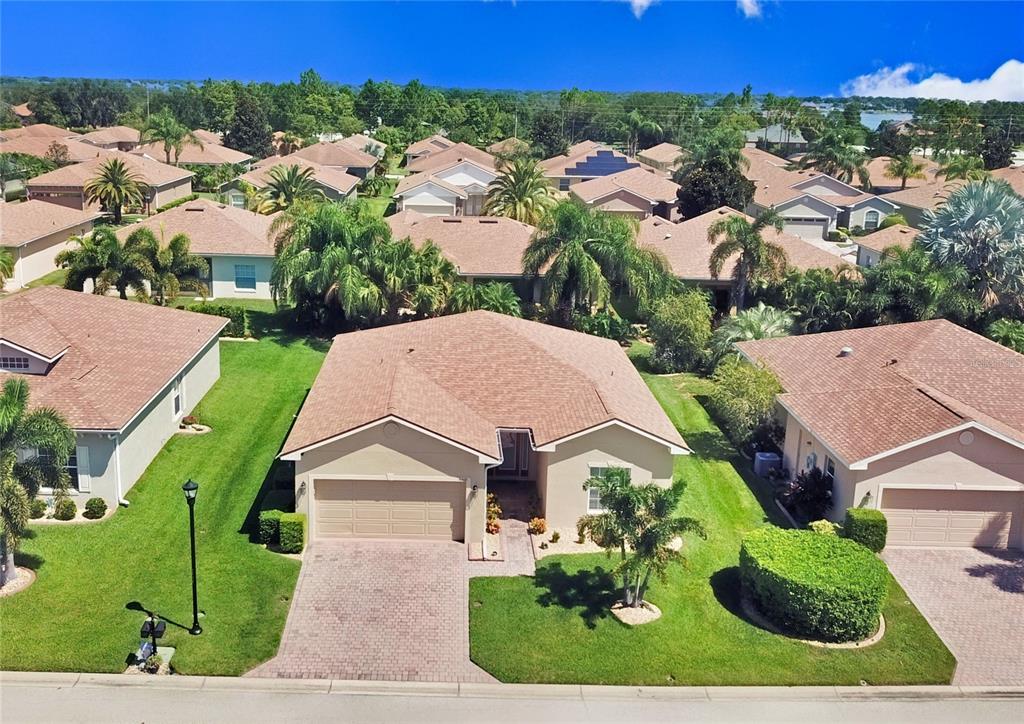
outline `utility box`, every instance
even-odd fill
[[[755,454],[754,463],[754,473],[761,477],[768,477],[771,473],[779,470],[781,466],[781,458],[777,453],[769,452],[759,452]]]

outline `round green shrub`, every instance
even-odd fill
[[[848,508],[843,528],[846,537],[859,543],[875,553],[881,552],[886,545],[887,533],[887,521],[881,510],[861,508]]]
[[[845,538],[820,534],[807,530],[790,530],[766,526],[749,533],[742,543],[740,554],[740,578],[744,591],[762,614],[785,631],[806,638],[830,642],[856,641],[868,637],[876,631],[888,588],[888,572],[883,562],[863,546]]]
[[[107,510],[107,504],[105,500],[99,497],[94,497],[87,500],[84,509],[83,516],[88,519],[98,519],[103,517]]]
[[[76,517],[77,508],[73,500],[69,498],[62,498],[56,502],[54,509],[53,517],[58,520],[65,521],[71,520]]]
[[[39,519],[45,516],[47,509],[47,505],[44,499],[34,498],[30,501],[29,514],[31,519]]]

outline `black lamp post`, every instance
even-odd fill
[[[194,507],[199,485],[190,478],[182,487],[189,510],[191,554],[192,592],[193,614],[193,623],[188,632],[193,635],[199,635],[202,631],[198,619],[198,610],[196,564],[195,526]]]

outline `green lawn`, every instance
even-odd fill
[[[67,269],[57,269],[41,277],[26,284],[26,288],[32,288],[46,286],[56,286],[63,287],[67,274]]]
[[[708,531],[708,541],[687,540],[687,565],[674,567],[666,584],[655,583],[648,598],[665,612],[660,620],[637,628],[626,627],[606,612],[617,593],[608,572],[615,562],[602,555],[573,555],[544,558],[534,577],[470,579],[471,658],[504,682],[576,683],[637,685],[856,685],[861,679],[871,684],[948,684],[954,669],[954,658],[893,579],[885,611],[888,631],[881,642],[865,650],[829,650],[813,647],[761,630],[741,617],[738,599],[738,550],[742,534],[767,522],[778,523],[769,496],[711,421],[696,398],[705,393],[707,383],[691,376],[646,377],[648,384],[696,454],[678,459],[675,472],[688,483],[681,512],[702,519]],[[635,358],[644,350],[636,345],[630,354]]]
[[[37,570],[38,580],[26,591],[0,601],[0,665],[1,669],[119,672],[136,645],[143,614],[125,607],[135,601],[186,628],[192,623],[187,508],[179,486],[190,476],[201,484],[196,504],[199,592],[203,634],[194,638],[177,625],[169,625],[164,642],[178,648],[171,663],[180,673],[238,675],[275,654],[299,568],[299,562],[267,551],[249,541],[253,509],[273,461],[323,357],[325,346],[269,332],[259,343],[221,342],[221,378],[196,409],[197,417],[214,428],[210,434],[194,437],[176,436],[165,447],[127,496],[131,504],[106,521],[87,525],[33,526],[18,561]],[[257,324],[270,328],[268,312],[255,312]]]

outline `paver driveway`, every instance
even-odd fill
[[[402,541],[353,541],[349,542],[318,542],[307,551],[278,655],[250,672],[251,676],[276,677],[424,681],[495,681],[469,660],[467,563],[465,546],[457,543]]]
[[[957,658],[959,664],[953,683],[963,685],[1024,685],[1024,556],[1021,552],[972,549],[950,550],[898,548],[885,550],[883,557],[912,600]]]

